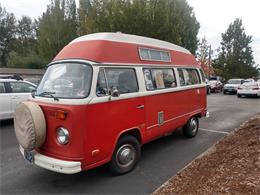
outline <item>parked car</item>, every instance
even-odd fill
[[[221,92],[223,89],[223,85],[220,79],[220,77],[216,76],[212,77],[211,76],[209,80],[211,91],[212,92]]]
[[[247,78],[249,79],[245,79],[243,82],[243,83],[247,82],[252,83],[250,82],[255,82],[255,80],[251,78]]]
[[[237,93],[237,97],[239,97],[239,98],[243,96],[253,96],[260,97],[260,83],[258,82],[246,82],[244,83],[238,87]]]
[[[229,93],[237,94],[235,93],[237,93],[237,89],[242,83],[243,85],[244,79],[231,79],[229,80],[228,80],[227,84],[225,84],[223,88],[223,92],[224,94]]]
[[[36,85],[30,82],[12,79],[0,79],[0,120],[8,119],[13,118],[13,115],[16,105],[21,102],[27,100],[30,95],[32,91],[36,90]]]
[[[211,94],[211,87],[210,83],[208,79],[205,79],[206,83],[206,86],[207,94]]]
[[[34,84],[38,86],[41,80],[41,78],[25,78],[24,81],[27,81]]]

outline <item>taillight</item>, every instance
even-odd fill
[[[242,90],[242,87],[238,87],[239,90]]]

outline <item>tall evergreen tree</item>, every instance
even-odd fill
[[[220,51],[218,55],[217,59],[214,60],[214,66],[218,74],[222,76],[227,79],[232,78],[246,78],[255,76],[259,73],[256,67],[254,67],[253,53],[252,49],[250,45],[252,42],[252,36],[246,35],[245,30],[242,24],[242,20],[237,17],[229,26],[226,32],[222,34],[222,38]]]
[[[75,0],[52,0],[50,5],[48,5],[47,10],[43,14],[39,20],[38,31],[38,46],[40,54],[49,62],[60,50],[62,48],[69,42],[76,37],[77,24],[76,17],[76,7]]]
[[[13,49],[14,45],[15,38],[16,32],[16,20],[14,14],[10,13],[5,12],[7,11],[0,5],[0,66],[6,66],[7,64],[7,60],[9,52]]]

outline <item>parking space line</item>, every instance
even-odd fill
[[[209,129],[199,128],[199,130],[211,132],[225,134],[229,134],[229,132],[221,131],[213,130]]]

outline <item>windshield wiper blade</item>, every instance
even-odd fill
[[[55,92],[51,92],[45,91],[41,93],[37,96],[49,96],[53,98],[54,100],[58,101],[60,100],[56,97],[52,95],[57,93]]]

